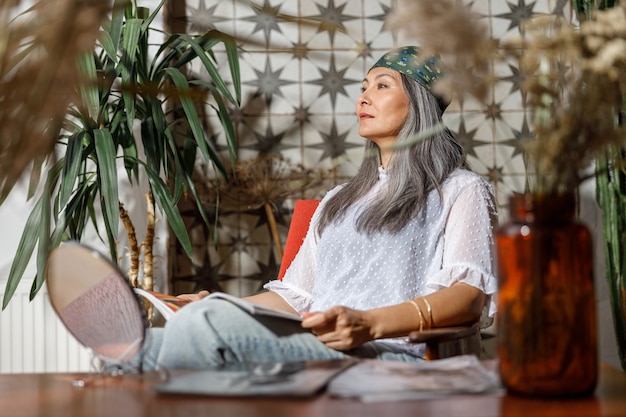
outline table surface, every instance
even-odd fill
[[[325,393],[306,399],[282,398],[220,398],[172,395],[159,395],[151,388],[160,381],[155,375],[129,375],[122,377],[76,374],[0,374],[0,416],[96,417],[101,416],[226,416],[230,417],[263,416],[279,417],[283,416],[314,417],[340,416],[344,417],[387,416],[460,416],[464,417],[519,416],[567,417],[626,416],[626,373],[602,363],[598,385],[593,396],[573,399],[549,399],[518,397],[497,393],[463,396],[448,396],[435,399],[388,402],[364,403],[357,400],[334,398]],[[83,377],[88,382],[84,388],[76,387],[71,383],[78,377]]]

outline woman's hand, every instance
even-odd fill
[[[303,313],[302,327],[311,329],[318,339],[329,347],[336,350],[345,351],[358,347],[365,343],[374,339],[373,335],[370,315],[365,311],[356,310],[341,306],[337,306],[323,312],[307,312]]]
[[[204,298],[210,294],[210,292],[206,290],[199,291],[201,292],[190,294],[181,294],[175,297],[177,298],[186,301],[191,302],[200,300]]]

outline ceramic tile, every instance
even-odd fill
[[[461,110],[461,112],[469,112],[473,113],[478,112],[484,112],[484,104],[472,96],[467,96],[458,99],[457,104],[457,109]],[[454,107],[449,110],[454,111]]]
[[[521,93],[517,92],[515,93],[508,93],[506,88],[502,88],[502,89],[496,92],[495,102],[499,105],[503,112],[510,111],[517,111],[523,107],[523,101]]]
[[[239,134],[241,159],[252,158],[267,146],[292,160],[309,167],[338,168],[336,182],[341,182],[354,175],[363,158],[364,140],[358,136],[358,124],[354,114],[354,103],[360,92],[360,81],[371,64],[382,54],[396,45],[417,42],[395,35],[384,27],[384,15],[396,0],[256,0],[252,2],[237,0],[205,1],[203,8],[212,10],[206,21],[238,37],[245,52],[240,55],[244,97],[237,127]],[[494,87],[492,99],[499,112],[495,119],[489,117],[483,105],[470,98],[453,101],[445,116],[446,123],[455,134],[463,135],[460,140],[467,149],[468,159],[474,169],[493,181],[500,208],[511,192],[523,190],[526,181],[525,168],[517,145],[520,137],[528,134],[519,92],[515,87],[515,62],[512,67],[504,65],[495,68],[500,80]],[[258,216],[235,214],[220,218],[220,246],[206,245],[217,276],[228,290],[241,294],[255,291],[256,284],[271,268],[273,247],[268,242],[267,227]],[[519,26],[530,12],[560,11],[566,15],[570,9],[566,0],[466,0],[474,12],[483,14],[493,36],[498,39],[508,39],[519,36]],[[222,130],[211,110],[208,121],[220,144],[224,142]],[[297,25],[275,16],[277,12],[305,18],[310,24]],[[258,18],[251,5],[266,6],[264,20]],[[331,19],[340,25],[333,29],[320,25],[320,19]],[[188,8],[199,8],[201,0],[188,0]],[[224,54],[218,53],[218,61],[224,63]],[[196,257],[204,254],[200,245]],[[286,232],[286,226],[281,225],[281,234]]]
[[[534,8],[533,6],[532,11],[536,14],[550,14],[554,10],[555,2],[554,2],[550,0],[542,0],[544,1],[539,0],[531,2],[527,0],[526,0],[526,4],[528,8],[530,4],[534,3]]]
[[[520,34],[519,28],[515,27],[511,27],[511,22],[507,19],[496,17],[492,17],[490,20],[491,36],[495,39],[497,39],[501,42],[513,40],[519,38]]]
[[[502,169],[502,173],[507,176],[525,175],[526,170],[525,165],[524,159],[522,154],[516,154],[516,155],[512,153],[512,148],[508,147],[500,146],[496,146],[497,151],[496,158],[499,164]]]
[[[496,1],[500,2],[503,0],[462,0],[461,3],[465,5],[473,12],[482,15],[489,15],[491,8],[491,2]]]
[[[282,0],[274,3],[277,5],[280,5],[280,13],[296,18],[300,15],[300,1],[288,0]]]
[[[517,5],[519,0],[482,0],[484,2],[489,2],[489,6],[490,10],[489,11],[490,15],[496,15],[501,14],[510,13],[512,5]],[[477,0],[479,3],[481,0]],[[545,1],[547,0],[542,0]]]
[[[234,24],[234,9],[232,1],[225,0],[221,1],[205,0],[186,0],[186,5],[189,33],[203,33],[212,29],[217,29],[229,34],[233,34]]]
[[[359,0],[335,0],[336,7],[342,7],[343,14],[353,16],[357,19],[361,19],[365,13],[364,8],[366,7],[364,3],[372,3],[372,0],[367,1]]]
[[[395,44],[395,35],[387,29],[383,31],[375,32],[370,32],[368,31],[365,35],[365,42],[371,46],[371,48],[374,48],[382,52],[387,50],[392,49]],[[373,24],[371,25],[375,28],[379,25]],[[403,42],[403,44],[408,44],[414,42]],[[381,29],[385,29],[382,26]],[[379,54],[375,54],[376,57]]]
[[[344,23],[345,29],[345,36],[350,39],[344,44],[335,44],[335,48],[339,48],[343,47],[348,48],[353,48],[357,43],[362,41],[364,37],[363,26],[363,21],[360,19],[355,19]]]
[[[371,0],[363,1],[363,17],[379,16],[384,15],[389,8],[388,2]],[[373,31],[368,28],[368,31]]]

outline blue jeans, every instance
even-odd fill
[[[301,328],[298,322],[264,316],[253,316],[227,301],[216,299],[204,299],[190,304],[178,311],[166,324],[164,328],[149,329],[140,359],[144,370],[159,369],[215,368],[234,363],[259,363],[341,359],[349,357],[375,358],[389,360],[418,361],[424,360],[389,345],[373,342],[368,343],[350,352],[342,352],[329,348],[321,342],[310,332]]]

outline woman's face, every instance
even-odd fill
[[[359,134],[363,137],[375,142],[382,150],[395,144],[396,139],[407,118],[410,104],[409,99],[404,89],[400,72],[384,67],[378,67],[371,70],[363,81],[362,86],[362,92],[356,103],[356,113],[359,119]]]

